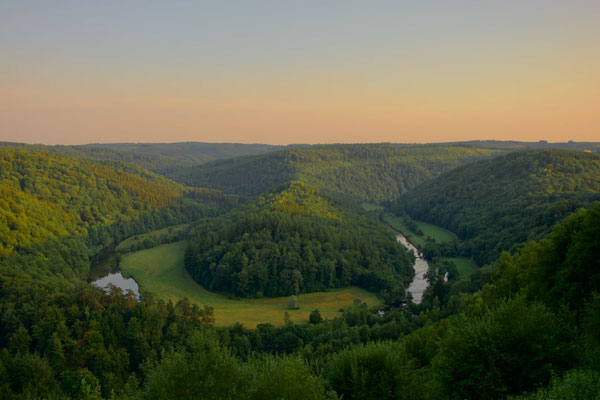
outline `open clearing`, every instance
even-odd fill
[[[397,230],[404,234],[410,242],[418,247],[426,244],[425,239],[428,235],[439,243],[450,241],[456,237],[453,233],[441,227],[425,222],[414,220],[415,224],[423,231],[423,235],[419,236],[415,234],[409,229],[401,218],[392,214],[386,213],[384,216],[384,221]]]
[[[456,265],[459,275],[460,279],[465,278],[472,274],[476,270],[476,266],[471,259],[464,257],[457,257],[451,258],[447,257],[443,257],[442,260],[447,261],[451,261]]]
[[[180,241],[124,255],[120,263],[120,267],[124,275],[134,277],[143,291],[153,292],[159,299],[177,301],[185,297],[195,304],[213,306],[217,325],[224,326],[239,322],[250,328],[262,323],[271,323],[275,325],[284,325],[284,312],[289,311],[291,320],[295,323],[306,323],[311,310],[319,309],[323,318],[333,318],[340,315],[339,309],[349,306],[357,298],[371,306],[382,304],[375,294],[356,287],[352,287],[324,292],[304,294],[299,295],[298,310],[287,310],[289,297],[257,299],[231,300],[225,296],[208,291],[191,279],[185,270],[183,262],[187,241]]]

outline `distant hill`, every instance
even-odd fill
[[[389,304],[397,304],[405,300],[404,284],[413,274],[411,258],[404,247],[398,244],[393,234],[372,215],[361,209],[324,195],[317,190],[301,182],[294,181],[259,197],[252,203],[221,218],[204,220],[191,230],[185,260],[187,269],[192,277],[208,289],[231,293],[240,297],[283,296],[357,285],[380,293]]]
[[[20,143],[0,142],[0,147],[10,147],[36,151],[43,151],[71,157],[119,161],[133,164],[154,172],[164,172],[179,168],[192,166],[216,160],[252,154],[257,154],[284,149],[286,146],[275,146],[259,144],[219,143],[186,142],[178,143],[130,143],[96,144],[66,146],[60,145],[53,146],[39,145],[31,145]]]
[[[446,143],[449,145],[464,147],[470,147],[510,151],[540,149],[558,149],[573,150],[588,151],[594,153],[600,153],[600,142],[577,142],[573,141],[563,142],[548,142],[544,140],[536,142],[506,141],[488,140],[473,140],[475,141],[454,142]]]
[[[434,223],[455,232],[463,241],[479,264],[490,262],[497,257],[502,250],[507,250],[526,241],[539,238],[548,233],[555,224],[579,208],[589,206],[600,199],[600,155],[564,150],[529,150],[515,152],[478,162],[449,171],[403,195],[391,207],[398,213],[406,213],[416,219]]]
[[[443,172],[473,161],[490,157],[497,153],[493,150],[432,145],[402,147],[388,144],[352,144],[350,145],[329,145],[290,149],[260,155],[234,158],[176,171],[168,176],[187,185],[214,188],[230,193],[249,195],[257,195],[274,186],[293,180],[299,180],[322,189],[345,194],[371,202],[389,201],[424,181],[434,178]]]

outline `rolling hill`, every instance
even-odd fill
[[[530,150],[509,153],[489,160],[484,160],[447,172],[432,180],[423,184],[399,198],[392,207],[398,213],[405,213],[416,219],[436,224],[450,230],[459,236],[470,253],[480,265],[490,262],[502,252],[528,240],[538,239],[549,232],[555,224],[579,208],[587,207],[600,200],[600,156],[593,154],[563,150]]]
[[[294,181],[260,197],[255,202],[224,217],[201,222],[191,231],[185,261],[187,270],[193,278],[207,289],[230,293],[240,297],[273,297],[321,291],[355,285],[377,292],[382,291],[388,303],[395,304],[404,301],[404,283],[414,274],[411,258],[405,249],[397,243],[394,237],[374,216],[323,195],[317,190],[299,181]]]
[[[64,156],[89,159],[118,161],[136,165],[145,169],[155,172],[163,172],[201,164],[211,161],[253,154],[257,154],[284,149],[286,147],[258,144],[189,142],[175,143],[125,143],[74,145],[58,145],[52,146],[5,142],[0,142],[0,147],[8,147],[34,151],[42,151]]]
[[[231,193],[255,196],[277,185],[294,180],[299,180],[318,188],[349,195],[370,202],[379,202],[391,200],[422,182],[437,176],[443,172],[472,161],[493,156],[497,152],[492,150],[441,146],[411,146],[405,147],[383,144],[354,144],[352,145],[331,145],[289,149],[266,154],[229,159],[180,170],[168,175],[173,179],[191,186],[211,187]]]

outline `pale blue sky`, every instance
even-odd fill
[[[477,138],[513,139],[517,137],[588,140],[598,133],[598,119],[591,114],[591,102],[598,100],[598,65],[600,50],[600,1],[566,1],[188,1],[0,1],[0,90],[0,140],[54,143],[113,141],[163,141],[186,140],[263,142],[412,141],[458,140]]]

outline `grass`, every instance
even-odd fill
[[[171,234],[176,234],[188,228],[190,224],[182,224],[180,225],[172,226],[142,234],[130,237],[122,241],[116,248],[117,251],[122,251],[130,249],[133,244],[141,243],[144,239],[149,238],[156,240],[163,235],[167,236]]]
[[[357,297],[370,306],[375,306],[381,303],[374,294],[360,288],[352,287],[324,292],[299,295],[298,310],[288,310],[287,308],[289,297],[235,300],[219,294],[208,291],[191,279],[185,270],[183,260],[187,242],[181,241],[123,255],[120,266],[124,275],[134,277],[143,290],[152,292],[160,299],[177,301],[185,296],[192,302],[213,307],[217,326],[228,326],[238,321],[251,329],[261,323],[271,323],[277,326],[284,324],[284,313],[288,311],[291,319],[294,323],[306,323],[311,310],[319,309],[323,318],[333,318],[340,315],[339,309],[350,306]]]
[[[413,220],[423,232],[423,236],[418,236],[408,229],[402,218],[390,213],[386,213],[383,220],[393,228],[400,232],[415,246],[420,247],[425,245],[425,238],[429,236],[435,239],[439,243],[447,242],[457,237],[455,234],[441,227],[425,222]],[[475,271],[477,267],[470,258],[462,257],[443,257],[442,260],[452,262],[456,265],[460,279],[468,277]]]
[[[423,235],[421,236],[415,234],[409,229],[401,218],[392,214],[386,213],[384,216],[384,221],[397,230],[403,233],[404,235],[410,242],[418,247],[421,247],[425,245],[425,239],[428,235],[437,241],[439,243],[450,241],[456,237],[452,232],[438,226],[428,223],[420,221],[414,221],[419,228],[423,231]]]
[[[476,270],[476,266],[471,259],[464,257],[455,257],[453,258],[445,257],[441,260],[447,261],[451,261],[456,265],[460,279],[465,278],[472,274]]]

